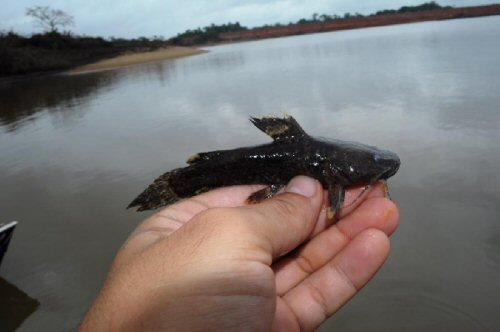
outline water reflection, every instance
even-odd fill
[[[492,233],[486,237],[483,241],[482,249],[487,261],[490,266],[500,272],[500,227],[497,226],[500,224],[500,209],[498,205],[498,201],[495,201],[491,208],[492,210],[496,211],[495,216],[496,214],[496,224]]]
[[[0,126],[5,126],[8,131],[15,131],[27,121],[33,121],[37,113],[42,112],[47,112],[59,115],[62,122],[71,121],[71,117],[79,117],[84,107],[84,103],[90,100],[101,89],[112,84],[115,79],[113,72],[105,72],[86,75],[76,76],[53,76],[22,80],[11,82],[4,82],[0,84]]]
[[[195,70],[208,70],[213,71],[214,67],[218,70],[231,70],[245,65],[246,61],[245,57],[245,53],[241,50],[231,50],[228,44],[228,50],[222,53],[217,53],[217,48],[207,48],[207,50],[214,52],[215,50],[216,54],[210,53],[201,58],[196,61],[191,62],[191,68]]]

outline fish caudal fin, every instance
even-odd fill
[[[171,174],[172,173],[168,172],[160,176],[129,204],[127,208],[138,207],[137,211],[153,210],[176,202],[180,199],[173,190],[170,185],[169,179]]]

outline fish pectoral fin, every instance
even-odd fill
[[[384,194],[385,198],[389,198],[387,199],[392,200],[389,190],[389,188],[387,184],[387,180],[381,180],[383,186]]]
[[[336,184],[330,184],[328,188],[329,205],[327,213],[327,218],[330,220],[334,220],[336,218],[339,211],[343,203],[345,195],[345,189],[343,186]]]
[[[271,137],[276,141],[281,141],[302,139],[309,136],[306,133],[292,116],[287,116],[283,117],[285,118],[267,117],[259,118],[251,117],[250,120],[256,127]]]
[[[246,201],[249,204],[254,204],[259,203],[266,199],[271,198],[279,192],[284,186],[285,185],[278,185],[274,184],[255,192],[248,197]]]

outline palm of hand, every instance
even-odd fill
[[[182,312],[183,305],[191,315],[210,315],[213,323],[203,329],[218,330],[226,328],[261,330],[312,330],[337,310],[369,280],[387,257],[389,245],[387,238],[397,227],[398,219],[397,208],[385,198],[381,186],[375,186],[360,199],[350,206],[360,192],[361,188],[349,190],[346,196],[346,206],[338,223],[331,227],[325,216],[326,212],[324,208],[316,216],[305,243],[290,254],[287,250],[271,254],[266,242],[262,242],[262,236],[254,235],[232,210],[219,208],[234,207],[244,209],[243,205],[249,194],[259,189],[259,186],[237,186],[218,189],[171,206],[157,213],[141,224],[128,240],[115,261],[115,266],[126,265],[136,257],[147,256],[149,252],[158,250],[164,253],[178,250],[180,244],[188,235],[193,245],[183,250],[182,266],[177,266],[175,273],[184,274],[183,279],[173,283],[171,288],[180,291],[185,283],[189,283],[188,295],[177,294],[176,312]],[[199,237],[201,224],[210,228],[207,232],[214,232],[224,229],[220,233]],[[176,277],[163,270],[161,275],[171,282]],[[156,327],[173,327],[170,320],[166,326],[159,322]],[[225,223],[224,228],[217,228],[219,221]],[[229,218],[232,226],[226,227]]]

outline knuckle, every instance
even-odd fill
[[[308,209],[303,206],[297,199],[290,199],[290,197],[277,197],[275,201],[274,209],[279,218],[283,220],[287,220],[289,225],[295,230],[299,231],[303,228],[305,224],[309,224],[310,217]]]
[[[303,214],[303,210],[299,209],[296,204],[288,199],[283,198],[279,197],[276,197],[275,202],[276,207],[276,211],[280,213],[283,216],[289,218],[290,216],[297,217],[302,217],[304,213]]]
[[[303,255],[300,254],[295,257],[295,261],[299,269],[305,273],[306,275],[310,275],[311,274],[315,271],[315,267],[312,261],[307,257]]]
[[[308,282],[305,284],[313,301],[315,302],[318,307],[318,312],[320,312],[322,316],[322,320],[326,320],[326,319],[330,314],[329,302],[322,289],[321,290],[318,286],[311,282]]]

